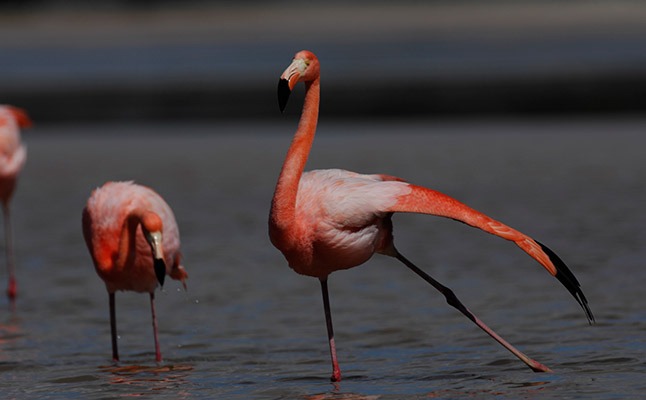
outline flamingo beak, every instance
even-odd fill
[[[154,258],[154,268],[157,279],[161,286],[163,287],[164,282],[166,273],[166,265],[164,259],[162,259]]]
[[[280,109],[283,113],[291,92],[298,82],[307,65],[304,60],[298,59],[294,59],[280,77],[278,87],[278,97]]]
[[[277,92],[278,96],[279,106],[281,113],[285,111],[284,110],[288,101],[291,91],[289,84],[287,80],[281,78],[278,85]]]
[[[166,274],[166,264],[164,258],[162,242],[162,233],[158,231],[154,232],[149,232],[145,230],[144,231],[146,239],[151,247],[153,258],[153,264],[156,277],[161,286],[163,286]]]
[[[24,128],[28,128],[32,126],[32,122],[25,110],[17,107],[11,106],[6,106],[9,111],[14,117],[19,127]]]

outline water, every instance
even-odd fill
[[[378,255],[362,267],[333,274],[329,282],[339,356],[344,379],[340,384],[329,383],[330,367],[318,281],[294,274],[268,240],[266,219],[273,186],[296,122],[287,117],[284,124],[89,126],[37,126],[25,134],[29,155],[13,204],[19,292],[16,310],[11,313],[4,298],[0,322],[0,390],[5,398],[239,398],[302,399],[452,398],[494,395],[500,398],[636,398],[644,391],[646,314],[643,297],[645,242],[643,209],[646,177],[644,120],[419,122],[395,123],[321,123],[308,168],[341,167],[363,172],[386,172],[440,190],[539,239],[558,252],[580,279],[598,323],[589,327],[581,310],[564,288],[512,244],[451,221],[421,215],[399,215],[394,218],[396,241],[401,252],[450,288],[483,320],[526,353],[556,370],[554,374],[534,374],[449,306],[439,294],[392,259]],[[111,364],[107,295],[91,264],[81,233],[81,210],[91,190],[108,180],[132,179],[155,188],[172,205],[180,226],[189,290],[172,280],[157,297],[163,365],[155,366],[147,295],[129,293],[117,294],[117,314],[122,362],[118,366]]]

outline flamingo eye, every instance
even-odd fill
[[[309,60],[302,59],[298,59],[300,60],[297,60],[297,68],[300,74],[304,74],[303,73],[307,68],[309,66],[310,62]]]

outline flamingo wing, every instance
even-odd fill
[[[0,176],[5,177],[16,177],[24,165],[26,160],[27,154],[26,149],[24,145],[19,145],[14,152],[10,154],[0,153]]]
[[[300,182],[297,200],[297,209],[303,213],[311,214],[309,219],[313,219],[331,224],[341,228],[356,228],[370,225],[376,217],[380,217],[386,214],[382,210],[391,206],[396,202],[397,197],[407,191],[406,184],[390,179],[385,180],[383,175],[367,175],[339,169],[328,169],[324,170],[315,170],[304,173]]]
[[[540,263],[551,275],[556,277],[566,288],[583,308],[589,321],[593,322],[594,318],[578,281],[566,264],[551,250],[546,246],[526,235],[468,206],[449,196],[437,191],[419,186],[407,184],[409,191],[399,196],[394,204],[388,207],[384,211],[395,212],[420,213],[450,218],[502,238],[513,242],[530,256]]]

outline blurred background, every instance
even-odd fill
[[[639,1],[397,1],[299,1],[71,1],[25,0],[0,2],[0,102],[26,107],[36,122],[68,122],[162,120],[213,120],[276,117],[275,87],[279,74],[296,51],[307,47],[323,60],[323,114],[326,118],[345,117],[390,118],[415,116],[436,118],[472,115],[636,114],[646,111],[646,3]]]

